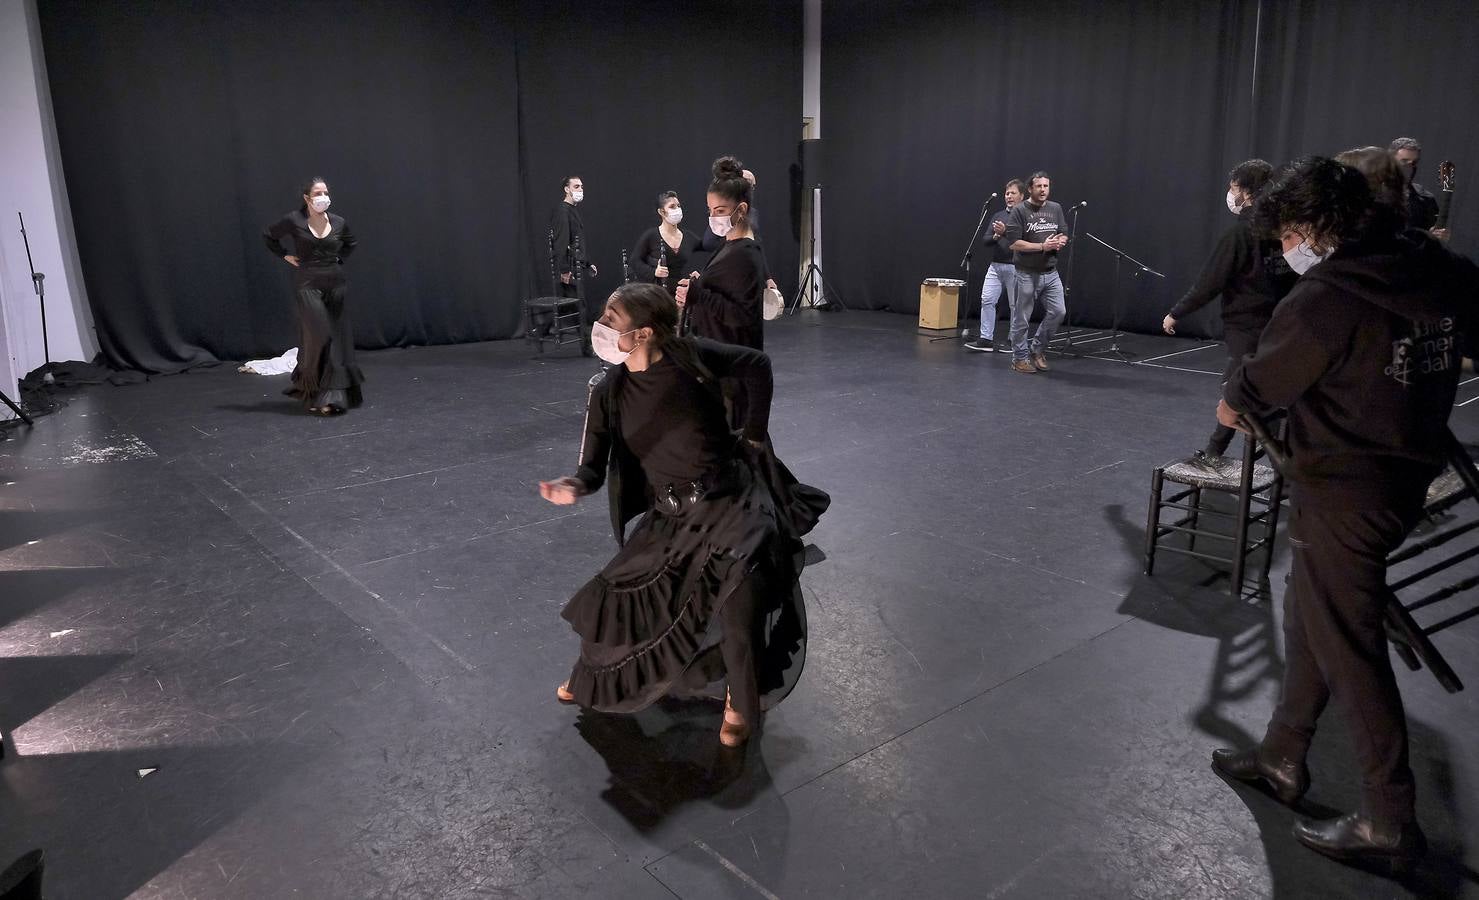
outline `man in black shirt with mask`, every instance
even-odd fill
[[[1263,159],[1252,159],[1239,164],[1229,172],[1226,206],[1239,219],[1222,236],[1194,285],[1171,309],[1162,322],[1165,333],[1175,335],[1177,322],[1220,296],[1224,342],[1229,359],[1222,380],[1225,384],[1245,356],[1256,351],[1262,332],[1280,299],[1289,291],[1297,278],[1283,257],[1277,240],[1256,235],[1252,220],[1252,205],[1271,175],[1272,167]],[[1208,468],[1220,464],[1234,436],[1234,430],[1218,423],[1203,450],[1194,457]]]
[[[1451,438],[1446,423],[1454,401],[1471,306],[1479,288],[1479,269],[1422,232],[1402,229],[1401,212],[1374,199],[1365,175],[1328,158],[1302,159],[1267,187],[1255,208],[1261,230],[1280,236],[1288,263],[1302,277],[1275,310],[1256,352],[1232,375],[1217,411],[1222,424],[1239,427],[1241,414],[1264,417],[1282,408],[1289,412],[1291,504],[1289,532],[1294,561],[1284,612],[1285,666],[1281,695],[1262,742],[1252,749],[1214,751],[1213,766],[1229,778],[1267,785],[1278,799],[1292,805],[1308,790],[1310,774],[1305,761],[1321,713],[1332,700],[1347,722],[1362,775],[1360,810],[1335,819],[1298,822],[1293,833],[1305,846],[1336,859],[1406,873],[1426,851],[1426,841],[1415,819],[1414,776],[1409,766],[1406,719],[1383,628],[1388,558],[1421,516],[1427,486],[1443,467]],[[1401,176],[1391,173],[1394,194]]]
[[[579,176],[567,176],[563,182],[564,196],[551,218],[551,228],[554,234],[553,249],[558,279],[557,289],[560,296],[577,297],[580,283],[580,266],[588,266],[588,274],[593,277],[597,274],[596,265],[588,263],[588,250],[585,244],[584,226],[577,207],[584,197],[583,182]]]

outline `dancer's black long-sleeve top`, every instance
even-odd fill
[[[700,277],[691,280],[686,299],[692,331],[695,335],[726,343],[763,349],[763,293],[766,287],[767,267],[763,251],[752,238],[727,241],[717,250]]]
[[[1169,312],[1171,318],[1180,319],[1207,305],[1220,295],[1222,299],[1222,317],[1226,327],[1258,332],[1268,323],[1278,302],[1289,292],[1298,277],[1283,258],[1278,242],[1261,240],[1253,233],[1252,221],[1244,219],[1234,224],[1223,234],[1194,284]]]
[[[575,205],[561,201],[552,215],[550,226],[554,233],[553,251],[557,275],[575,273],[576,267],[585,264],[589,257],[589,249],[585,243],[583,222]],[[577,257],[576,246],[579,242],[579,256]]]
[[[617,365],[592,392],[577,477],[590,493],[607,484],[614,534],[621,543],[626,523],[647,510],[652,503],[652,487],[696,479],[734,455],[736,438],[729,429],[720,382],[732,379],[743,387],[734,393],[746,405],[740,412],[744,439],[760,443],[766,439],[773,387],[770,357],[758,351],[692,337],[667,350],[659,363],[638,374]]]
[[[323,238],[318,238],[309,229],[307,213],[300,209],[289,212],[263,232],[264,245],[278,258],[290,255],[297,257],[299,264],[294,270],[298,284],[338,284],[344,280],[341,264],[355,249],[358,241],[342,217],[329,212],[330,233]]]
[[[692,257],[699,249],[701,239],[689,232],[680,230],[681,240],[676,251],[661,236],[660,227],[653,227],[640,236],[629,257],[629,264],[635,280],[647,283],[658,283],[655,273],[656,265],[660,258],[664,258],[669,274],[662,284],[670,293],[674,293],[679,279],[689,276]]]

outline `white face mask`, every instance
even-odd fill
[[[710,215],[708,221],[710,230],[718,237],[723,238],[733,229],[732,219],[732,215],[716,216]]]
[[[1242,209],[1242,205],[1239,201],[1237,193],[1233,191],[1229,191],[1226,196],[1226,203],[1229,210],[1236,215],[1240,214]]]
[[[1290,266],[1297,274],[1302,275],[1314,266],[1328,258],[1330,252],[1320,254],[1313,251],[1307,241],[1302,241],[1297,247],[1290,251],[1286,251],[1282,254]]]
[[[619,340],[622,335],[634,333],[635,329],[625,332],[618,332],[614,329],[598,321],[593,324],[591,337],[592,349],[600,359],[612,365],[620,365],[624,363],[632,351],[624,351],[619,348]]]
[[[582,202],[584,195],[583,189],[576,189],[571,192],[571,199],[576,203]]]
[[[675,208],[664,212],[664,216],[667,222],[672,225],[676,225],[680,224],[683,218],[683,213],[681,208]]]
[[[311,208],[317,212],[323,212],[329,208],[331,204],[329,195],[321,195],[311,198]]]

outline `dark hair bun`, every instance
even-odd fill
[[[715,179],[719,181],[733,179],[742,178],[743,167],[741,162],[734,156],[723,156],[713,162],[712,172]]]

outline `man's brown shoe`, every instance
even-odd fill
[[[1026,360],[1016,360],[1015,358],[1011,364],[1010,369],[1015,372],[1025,374],[1036,374],[1038,370],[1032,363]]]
[[[1037,353],[1031,355],[1031,363],[1037,371],[1046,371],[1050,368],[1044,353]]]

